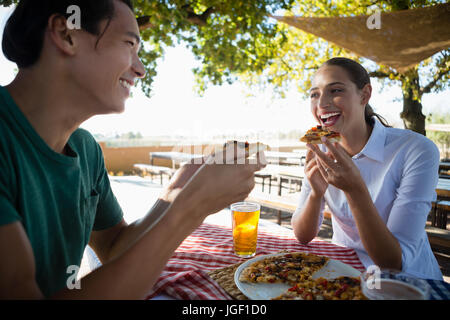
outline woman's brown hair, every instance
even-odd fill
[[[360,91],[364,88],[366,84],[370,84],[370,78],[368,72],[358,63],[353,60],[347,58],[339,57],[335,57],[325,62],[322,66],[338,66],[346,70],[350,79],[357,87]],[[391,127],[388,123],[386,119],[380,115],[374,112],[373,108],[368,104],[365,107],[365,120],[369,125],[373,126],[374,124],[373,116],[377,117],[380,122],[386,127]]]

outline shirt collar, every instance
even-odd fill
[[[363,155],[376,161],[383,162],[384,158],[384,149],[386,137],[386,129],[376,117],[371,117],[374,121],[374,126],[371,134],[366,144],[362,150],[352,158],[357,159]]]

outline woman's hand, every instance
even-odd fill
[[[308,148],[314,152],[316,156],[318,170],[323,178],[326,182],[345,192],[351,193],[354,190],[361,190],[361,188],[365,187],[365,183],[360,174],[359,170],[353,162],[351,158],[342,147],[339,143],[332,144],[329,140],[323,137],[322,140],[329,151],[327,154],[323,153],[316,145],[308,145]]]
[[[312,150],[308,150],[306,157],[305,170],[305,174],[311,186],[313,196],[320,198],[323,196],[328,187],[328,183],[323,177],[319,170],[319,166],[315,154]]]

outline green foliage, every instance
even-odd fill
[[[434,131],[427,131],[427,137],[433,141],[436,145],[440,146],[445,158],[450,158],[450,132]],[[439,113],[429,114],[426,120],[427,124],[450,124],[450,112],[446,112],[444,113]]]
[[[448,88],[449,72],[445,73],[450,67],[450,50],[445,51],[423,62],[412,71],[413,75],[420,75],[422,86],[417,86],[416,80],[409,75],[400,74],[388,67],[374,64],[330,43],[297,29],[275,21],[269,15],[289,15],[325,17],[369,15],[378,10],[385,12],[430,5],[445,2],[441,0],[386,0],[382,1],[366,0],[312,0],[308,1],[296,0],[134,0],[135,12],[140,25],[143,44],[140,56],[147,70],[146,76],[140,83],[145,94],[150,96],[158,59],[163,57],[165,48],[181,43],[191,49],[199,64],[194,70],[198,92],[202,93],[210,84],[219,85],[241,79],[252,88],[264,90],[269,88],[281,97],[294,83],[300,92],[306,93],[310,86],[313,75],[320,65],[333,56],[346,56],[370,65],[369,69],[373,76],[379,77],[383,85],[395,85],[402,84],[404,94],[410,91],[419,102],[422,94]],[[0,0],[0,5],[7,6],[19,0]],[[414,83],[415,88],[409,90]]]

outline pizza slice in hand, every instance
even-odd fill
[[[330,131],[320,125],[317,126],[312,128],[308,130],[304,136],[300,138],[300,141],[311,144],[322,144],[321,137],[325,137],[331,142],[339,142],[341,138],[339,133],[338,132]]]

